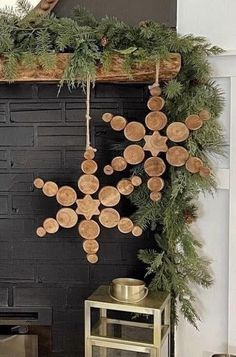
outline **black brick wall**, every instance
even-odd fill
[[[77,179],[81,172],[80,167],[85,141],[85,100],[83,92],[79,90],[70,92],[64,87],[57,98],[57,85],[11,84],[13,85],[0,85],[0,290],[0,306],[53,306],[53,357],[83,357],[83,301],[99,284],[108,283],[115,277],[124,276],[143,277],[143,268],[137,260],[136,255],[138,249],[147,246],[151,239],[147,236],[139,238],[123,235],[116,230],[103,229],[100,238],[99,264],[89,266],[82,248],[82,239],[78,236],[77,229],[61,230],[55,235],[40,239],[36,237],[35,230],[46,216],[54,216],[58,208],[54,199],[47,198],[39,191],[34,189],[32,182],[37,177],[54,180],[60,184],[71,184],[76,188]],[[93,90],[92,99],[92,133],[94,144],[98,147],[97,159],[101,167],[108,162],[112,152],[108,150],[110,144],[120,140],[120,135],[111,131],[105,123],[100,119],[103,112],[108,111],[125,115],[130,119],[143,119],[146,112],[146,89],[141,85],[100,85]],[[99,174],[102,183],[107,183],[112,178],[104,177],[100,168]],[[120,210],[126,212],[127,202],[122,201]]]

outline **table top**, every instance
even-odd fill
[[[131,307],[131,306],[143,308],[152,309],[162,310],[168,301],[170,296],[170,294],[166,292],[153,292],[149,291],[147,297],[142,300],[141,301],[136,303],[118,302],[111,297],[110,294],[109,290],[109,286],[105,285],[102,285],[94,291],[94,292],[86,301],[102,303],[105,303],[113,305],[127,306]]]

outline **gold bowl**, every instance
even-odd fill
[[[118,278],[113,280],[110,286],[110,296],[115,300],[120,302],[124,302],[133,303],[138,302],[142,300],[146,297],[148,293],[148,289],[145,285],[144,281],[138,279],[128,278]]]

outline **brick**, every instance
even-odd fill
[[[16,174],[10,174],[0,173],[0,185],[1,191],[14,192],[20,191],[29,192],[33,190],[33,174],[20,174],[14,173]]]
[[[0,306],[3,307],[7,307],[8,305],[8,288],[6,287],[0,287]]]
[[[34,131],[32,127],[1,127],[0,134],[0,146],[33,146],[34,135]]]
[[[0,123],[4,123],[6,120],[6,107],[5,103],[0,103]]]
[[[70,287],[68,291],[67,303],[68,307],[73,308],[83,308],[84,300],[85,300],[92,294],[94,290],[94,286],[89,288],[81,287]]]
[[[15,261],[11,263],[2,263],[1,261],[0,268],[0,283],[3,282],[15,282],[19,281],[21,282],[34,281],[34,266],[30,263],[23,261]]]
[[[80,167],[83,160],[84,160],[83,153],[84,155],[84,151],[80,150],[66,150],[65,153],[65,167],[68,168],[74,168],[78,170],[78,177],[82,172],[82,171]]]
[[[41,146],[63,146],[61,147],[68,146],[79,146],[84,147],[85,145],[85,127],[79,126],[57,126],[55,127],[39,127],[38,130],[38,145]]]
[[[85,95],[84,91],[80,88],[74,89],[69,91],[66,85],[66,84],[61,88],[59,94],[58,92],[59,88],[58,85],[49,85],[45,86],[45,84],[41,84],[43,85],[38,85],[38,97],[41,98],[45,99],[52,98],[54,99],[58,97],[59,99],[70,98],[78,98],[85,99]]]
[[[5,236],[5,241],[2,241],[1,243],[0,256],[0,260],[6,260],[11,259],[12,255],[11,247],[9,243],[7,242],[7,238],[9,237]]]
[[[74,122],[83,123],[85,122],[86,107],[85,102],[73,102],[71,103],[66,103],[66,121],[70,122]],[[92,120],[101,120],[102,116],[104,112],[111,112],[114,114],[118,114],[118,104],[116,103],[91,103],[91,109],[90,107]]]
[[[10,84],[1,84],[0,97],[2,99],[17,99],[17,100],[25,98],[32,98],[32,85],[26,84],[19,84],[15,83],[14,85]]]
[[[6,236],[8,241],[13,240],[19,241],[19,236],[20,234],[21,240],[30,239],[28,238],[35,234],[35,230],[36,224],[34,223],[34,219],[30,219],[26,218],[16,219],[11,218],[7,217],[9,218],[4,218],[0,219],[0,241],[6,241]]]
[[[68,294],[68,300],[71,293],[72,297],[76,299],[76,297],[82,296],[80,300],[81,300],[81,305],[80,309],[74,309],[68,308],[65,310],[54,310],[53,315],[53,328],[55,328],[59,330],[61,328],[72,329],[76,329],[80,327],[84,324],[84,312],[83,307],[84,301],[89,295],[92,290],[90,287],[90,289],[83,287],[79,288],[70,288]],[[77,300],[77,307],[78,305],[78,298]]]
[[[106,98],[111,98],[114,102],[114,98],[119,98],[117,99],[125,98],[125,101],[132,100],[135,98],[139,101],[143,99],[144,94],[143,85],[133,85],[135,84],[129,85],[119,85],[119,84],[114,86],[113,84],[101,84],[95,87],[95,98],[102,98],[103,101],[105,97]]]
[[[1,194],[0,199],[0,215],[3,215],[8,213],[8,197],[6,196],[2,196]]]
[[[11,114],[10,118],[11,122],[29,123],[33,122],[37,123],[48,122],[60,122],[62,119],[62,104],[58,102],[54,103],[42,102],[32,103],[22,102],[15,103],[11,103],[10,108]]]
[[[37,168],[45,168],[56,169],[61,167],[61,162],[62,156],[60,151],[49,151],[43,150],[31,151],[25,150],[15,151],[15,150],[11,152],[11,164],[12,168],[22,168],[26,169]]]
[[[13,291],[14,297],[14,306],[64,306],[66,303],[66,289],[57,287],[15,287]]]
[[[0,150],[0,169],[4,169],[8,167],[7,152],[8,151]]]
[[[99,254],[99,260],[101,263],[105,263],[105,262],[110,264],[111,262],[115,263],[117,260],[118,264],[121,260],[121,247],[119,243],[104,243],[100,245]],[[111,234],[105,229],[105,233],[107,236]],[[113,253],[110,252],[115,252],[115,254]]]
[[[63,264],[58,265],[48,264],[43,264],[38,266],[38,277],[39,281],[44,282],[56,282],[60,281],[61,283],[65,282],[68,283],[72,282],[77,283],[84,283],[88,282],[89,278],[89,268],[88,264],[84,265],[72,264]]]
[[[110,284],[111,280],[120,277],[128,277],[139,278],[143,278],[145,271],[144,273],[144,268],[137,267],[137,265],[133,265],[115,264],[117,265],[110,264],[108,270],[107,265],[99,264],[97,264],[95,268],[95,266],[91,266],[90,275],[90,281],[97,282],[95,283],[99,282],[99,284]]]
[[[57,205],[54,199],[55,198],[49,198],[42,195],[34,196],[30,196],[29,194],[27,195],[13,195],[12,200],[12,213],[19,214],[33,215],[35,214],[44,213],[45,215],[50,214],[51,214],[51,216],[55,215],[55,214],[58,209]]]

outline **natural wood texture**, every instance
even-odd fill
[[[86,253],[89,254],[95,254],[97,253],[99,249],[99,245],[97,241],[95,240],[84,240],[83,244],[83,248]]]
[[[199,116],[201,119],[205,121],[210,119],[211,117],[211,113],[207,110],[202,110],[201,112],[200,110]]]
[[[191,130],[198,130],[203,124],[203,119],[198,115],[191,115],[187,117],[185,121],[186,126]]]
[[[161,191],[163,189],[164,185],[164,180],[162,178],[158,177],[152,177],[148,180],[147,185],[150,191]]]
[[[105,206],[107,207],[111,207],[116,206],[119,202],[121,197],[119,192],[115,187],[111,186],[105,186],[100,190],[98,195],[99,197],[100,202]]]
[[[144,137],[145,143],[144,147],[142,148],[146,151],[150,151],[152,155],[152,156],[156,156],[161,152],[165,152],[169,149],[168,148],[166,144],[167,140],[167,137],[163,136],[162,137],[158,131],[156,131],[151,135],[147,135]]]
[[[92,194],[96,192],[98,190],[99,186],[99,181],[97,177],[93,175],[87,175],[85,174],[81,176],[78,181],[78,186],[81,192],[82,192],[85,194]]]
[[[41,238],[45,236],[47,232],[46,231],[43,227],[38,227],[36,231],[37,236]]]
[[[123,195],[128,195],[133,192],[134,188],[133,184],[132,183],[129,179],[122,179],[118,182],[117,187],[118,191]]]
[[[52,234],[56,233],[59,229],[59,225],[57,221],[53,218],[48,218],[46,219],[45,219],[43,223],[43,227],[47,233]]]
[[[55,196],[56,195],[58,191],[58,187],[56,183],[52,181],[47,181],[44,185],[42,189],[43,192],[46,196],[51,197]]]
[[[84,154],[84,158],[88,160],[90,160],[94,159],[95,155],[95,153],[94,149],[90,148],[86,150]]]
[[[207,167],[201,167],[200,170],[200,176],[204,177],[208,177],[211,173],[211,170]]]
[[[126,161],[130,164],[134,165],[138,164],[142,162],[145,156],[145,154],[143,149],[141,146],[134,144],[133,145],[129,145],[124,151],[124,154],[123,154]]]
[[[167,118],[165,114],[159,111],[153,111],[155,112],[151,112],[146,116],[145,121],[147,127],[151,130],[156,131],[161,130],[166,126],[167,122]]]
[[[96,80],[99,82],[143,82],[147,83],[155,80],[156,72],[156,67],[154,62],[141,65],[133,66],[131,70],[131,75],[125,72],[124,68],[125,56],[115,54],[117,55],[112,56],[110,69],[106,71],[102,66],[97,66],[97,71]],[[55,69],[49,70],[44,70],[40,64],[34,69],[30,69],[20,63],[18,67],[18,72],[15,81],[45,81],[56,82],[60,81],[63,76],[64,71],[70,60],[71,54],[63,53],[65,54],[57,54],[57,64]],[[181,56],[178,54],[171,54],[168,60],[161,60],[159,78],[162,80],[169,80],[177,75],[181,67]],[[0,81],[7,81],[4,77],[2,69],[4,60],[4,57],[0,57]]]
[[[42,189],[44,185],[44,181],[40,178],[36,178],[33,183],[36,188],[38,189]]]
[[[164,106],[165,102],[163,98],[158,96],[154,96],[149,99],[147,104],[148,108],[152,111],[160,111]]]
[[[101,212],[100,217],[99,215],[99,220],[102,225],[107,228],[114,228],[118,223],[120,219],[120,215],[119,214],[115,209],[111,208],[104,208]]]
[[[162,195],[159,191],[154,191],[150,193],[150,198],[152,201],[157,202],[161,199]]]
[[[81,163],[81,167],[82,171],[86,174],[94,174],[97,170],[98,166],[96,162],[94,160],[88,159],[90,160],[86,160]]]
[[[114,171],[116,171],[120,172],[126,169],[127,165],[127,163],[125,159],[121,156],[118,156],[114,158],[111,163],[111,166]]]
[[[161,88],[158,86],[151,86],[150,88],[150,92],[151,96],[160,96],[162,91],[161,92]]]
[[[183,166],[186,162],[189,156],[188,152],[184,147],[178,146],[174,146],[167,150],[166,158],[169,164],[173,166],[178,167]]]
[[[142,235],[143,231],[141,227],[137,226],[134,226],[132,230],[132,234],[137,237]]]
[[[131,180],[132,185],[136,187],[141,185],[142,184],[142,180],[141,177],[135,175],[130,178]]]
[[[111,165],[106,165],[103,170],[105,171],[103,172],[107,175],[111,175],[115,172],[114,171]]]
[[[85,239],[95,239],[99,236],[100,232],[100,228],[97,222],[93,220],[84,220],[80,222],[78,228],[79,234]]]
[[[100,203],[100,201],[96,199],[94,199],[89,195],[84,195],[86,196],[82,199],[77,199],[76,201],[78,208],[77,206],[76,212],[78,215],[82,215],[88,220],[90,220],[91,219],[93,215],[99,215],[100,213],[99,209]]]
[[[129,122],[126,126],[124,130],[124,134],[126,138],[130,141],[135,142],[142,140],[144,138],[146,131],[146,130],[143,124],[138,122],[132,121],[134,122]]]
[[[78,217],[76,213],[73,209],[69,208],[62,208],[57,212],[56,219],[60,226],[64,228],[70,228],[74,227],[77,223],[78,219]]]
[[[118,228],[120,232],[126,234],[132,232],[132,230],[134,226],[133,222],[131,221],[132,220],[126,217],[122,217],[124,218],[121,218],[118,224]]]
[[[189,130],[187,126],[184,123],[180,122],[173,122],[175,123],[171,123],[167,128],[166,134],[171,141],[176,142],[176,143],[185,141],[189,136]]]
[[[96,264],[98,261],[98,256],[95,254],[87,254],[87,258],[88,262],[92,264]]]
[[[203,163],[201,159],[197,157],[190,157],[186,162],[185,166],[188,171],[194,174],[199,172],[202,167],[203,167]]]
[[[127,121],[124,117],[120,116],[116,115],[118,116],[114,116],[110,122],[110,124],[113,130],[118,131],[120,131],[124,129],[126,125]]]
[[[144,164],[144,169],[145,171],[150,177],[155,176],[160,176],[165,172],[166,168],[166,166],[164,162],[161,158],[157,157],[152,157],[148,159],[147,159]]]
[[[111,113],[104,113],[102,116],[102,120],[105,122],[110,122],[112,119],[114,115]]]
[[[73,205],[76,201],[77,197],[76,191],[72,188],[69,186],[62,186],[58,191],[56,195],[56,198],[59,204],[66,207]]]
[[[51,12],[58,2],[60,0],[41,0],[37,6],[36,5],[35,9],[40,15],[46,14]]]

